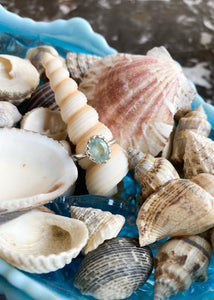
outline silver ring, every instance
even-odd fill
[[[103,136],[99,135],[94,135],[87,141],[86,150],[87,151],[83,154],[76,154],[72,155],[72,157],[74,161],[78,161],[82,159],[87,157],[90,160],[98,164],[106,163],[110,158],[111,151],[110,146],[116,142],[116,140],[107,141]]]

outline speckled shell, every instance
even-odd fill
[[[84,294],[91,295],[96,298],[102,300],[106,299],[110,300],[127,298],[139,287],[145,283],[151,273],[153,266],[153,258],[152,253],[149,247],[139,247],[138,240],[130,237],[119,237],[106,241],[96,249],[87,254],[80,265],[75,276],[74,285]]]
[[[170,159],[178,163],[183,162],[183,156],[184,156],[186,141],[187,143],[189,138],[188,133],[189,131],[194,132],[198,134],[203,136],[208,137],[211,130],[211,124],[207,121],[207,117],[205,113],[202,105],[200,105],[193,110],[187,113],[184,117],[180,118],[180,119],[176,128],[173,143],[173,147],[172,154]]]
[[[91,105],[99,112],[100,121],[109,127],[115,137],[123,148],[131,147],[155,156],[160,153],[168,141],[171,132],[173,128],[173,118],[176,111],[190,104],[195,95],[195,90],[183,75],[181,67],[176,63],[172,59],[164,47],[151,51],[146,55],[135,55],[119,53],[106,56],[89,67],[88,71],[83,78],[78,88],[86,95],[89,105]]]
[[[137,219],[137,224],[139,232],[139,240],[141,246],[147,245],[165,237],[197,234],[205,231],[214,226],[214,197],[197,184],[187,179],[173,179],[155,192],[150,196],[147,199],[140,208]]]
[[[0,101],[0,127],[12,127],[18,122],[21,120],[22,116],[19,112],[16,106],[9,102],[5,101]]]
[[[90,66],[91,65],[92,65],[96,62],[102,59],[101,57],[94,55],[87,54],[81,53],[72,52],[68,52],[66,56],[66,64],[71,78],[72,78],[79,84],[81,81],[83,77],[88,70]]]
[[[208,280],[208,268],[212,253],[211,243],[202,235],[195,235],[191,236],[175,237],[163,243],[156,253],[154,263],[155,267],[155,271],[154,275],[155,279],[154,300],[163,300],[175,295],[179,292],[187,291],[193,282],[200,282]]]
[[[134,169],[134,177],[137,182],[141,185],[141,196],[142,202],[151,194],[167,182],[171,180],[179,177],[178,173],[172,164],[166,159],[162,157],[155,157],[149,154],[145,154],[141,152],[134,149],[128,148],[128,154],[129,158],[130,168]]]
[[[209,173],[214,175],[214,141],[208,138],[196,133],[192,131],[188,133],[187,138],[185,149],[184,158],[184,177],[186,178],[190,178],[200,173]]]
[[[70,206],[71,217],[80,220],[85,223],[89,231],[89,239],[86,246],[84,247],[83,252],[85,254],[95,249],[107,239],[115,238],[121,230],[125,222],[125,218],[121,215],[115,215],[107,211],[103,211],[99,209],[95,209],[90,207],[82,207]]]
[[[86,146],[89,138],[97,134],[102,136],[109,142],[113,137],[111,132],[104,124],[100,122],[98,114],[94,108],[87,104],[87,99],[85,95],[78,90],[77,84],[73,79],[69,77],[69,72],[63,65],[61,60],[59,57],[55,57],[48,53],[45,53],[43,57],[43,63],[45,68],[46,74],[50,81],[50,85],[54,92],[56,101],[60,108],[62,119],[67,125],[67,130],[70,141],[76,146],[76,153],[81,154],[86,152]],[[128,160],[125,151],[119,144],[115,143],[110,146],[111,150],[111,158],[104,164],[97,165],[87,158],[80,162],[81,167],[86,168],[86,185],[89,193],[110,196],[116,193],[118,184],[128,172]]]
[[[0,256],[7,261],[7,262],[20,269],[32,273],[47,273],[62,268],[67,264],[71,262],[73,258],[77,256],[85,245],[88,239],[88,231],[86,226],[83,222],[51,213],[43,212],[35,209],[1,225],[0,228]]]

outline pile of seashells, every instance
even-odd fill
[[[214,245],[214,143],[209,137],[211,126],[201,105],[191,111],[190,106],[196,94],[194,86],[186,79],[179,64],[174,61],[164,47],[154,48],[145,55],[135,55],[119,53],[103,57],[69,52],[64,60],[52,46],[39,46],[28,51],[24,59],[10,55],[0,55],[0,167],[1,177],[0,214],[3,220],[0,226],[0,256],[19,269],[33,273],[47,273],[62,268],[81,253],[85,256],[75,275],[74,284],[83,294],[91,295],[98,299],[125,299],[147,281],[154,267],[154,300],[163,300],[189,288],[192,282],[207,280],[209,263]],[[133,170],[135,180],[141,185],[139,213],[136,222],[140,238],[118,236],[125,223],[125,217],[90,207],[70,206],[70,218],[55,214],[43,205],[60,196],[73,194],[78,176],[78,168],[85,169],[85,184],[90,195],[117,196],[118,186],[129,170]],[[153,258],[150,245],[164,238],[170,238],[161,244]],[[95,159],[86,154],[92,137]],[[107,155],[104,164],[98,158],[102,151]],[[101,145],[100,138],[105,145]]]

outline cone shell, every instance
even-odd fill
[[[156,51],[152,51],[147,55],[135,55],[118,53],[109,55],[91,65],[80,83],[79,88],[87,97],[89,105],[93,106],[99,114],[100,121],[108,127],[123,148],[131,147],[155,156],[160,153],[168,141],[171,132],[173,128],[173,118],[176,111],[184,106],[190,105],[195,95],[195,90],[189,83],[184,76],[181,69],[178,64],[174,62],[167,52],[161,48]]]
[[[89,239],[86,246],[83,250],[84,254],[86,254],[91,251],[95,249],[107,239],[115,238],[121,230],[125,222],[125,218],[121,215],[115,215],[107,211],[103,211],[99,209],[90,208],[84,207],[80,207],[70,206],[71,217],[80,220],[85,223],[89,231]]]
[[[129,237],[119,237],[106,241],[96,249],[87,254],[80,265],[75,276],[74,285],[76,287],[84,294],[91,295],[98,299],[107,299],[111,300],[116,299],[123,299],[128,297],[139,287],[145,283],[151,273],[153,266],[153,260],[152,253],[149,247],[139,247],[138,241],[136,239]]]
[[[188,112],[185,116],[180,119],[175,132],[173,143],[173,149],[172,153],[171,160],[178,163],[183,162],[183,157],[184,155],[186,142],[188,142],[189,137],[188,132],[190,131],[206,137],[208,137],[210,133],[211,129],[211,125],[207,120],[207,116],[205,113],[202,105],[197,106],[193,111]]]
[[[214,226],[214,210],[213,212],[214,197],[197,184],[186,179],[173,179],[155,192],[144,202],[139,211],[137,219],[137,224],[139,232],[139,237],[140,245],[142,246],[150,244],[165,237],[197,234],[205,231]]]
[[[72,261],[72,259],[78,255],[87,242],[88,236],[88,230],[84,223],[78,220],[36,210],[31,211],[10,221],[0,225],[0,256],[7,261],[7,262],[20,269],[32,273],[47,273],[61,268]]]
[[[169,240],[162,244],[156,253],[154,262],[155,266],[155,271],[154,275],[155,279],[154,300],[163,300],[176,294],[187,290],[193,282],[200,282],[208,280],[208,268],[212,253],[211,243],[202,235],[194,235],[192,236],[177,237]]]
[[[149,154],[145,154],[139,151],[129,148],[128,152],[130,167],[134,169],[134,177],[138,182],[141,186],[141,197],[143,201],[150,195],[160,187],[172,179],[179,178],[179,176],[176,170],[172,164],[166,159],[162,157],[155,157]]]
[[[100,135],[109,142],[113,137],[111,132],[103,123],[99,122],[99,118],[98,114],[94,108],[87,104],[87,99],[85,95],[78,90],[77,84],[73,79],[69,77],[69,73],[67,69],[65,69],[60,58],[55,57],[48,53],[45,53],[43,57],[43,63],[45,68],[46,74],[50,81],[50,85],[54,92],[56,101],[60,108],[62,119],[67,125],[68,136],[70,140],[76,147],[76,153],[79,154],[85,153],[87,145],[88,139],[95,135]],[[86,185],[89,193],[110,196],[117,192],[117,185],[128,172],[128,160],[125,152],[119,144],[116,143],[110,146],[111,152],[111,157],[106,164],[97,165],[88,159],[81,164],[81,167],[86,168]]]
[[[200,173],[209,173],[214,175],[214,141],[208,138],[194,132],[189,132],[187,136],[187,138],[184,157],[184,174],[185,178],[191,178],[196,175]]]

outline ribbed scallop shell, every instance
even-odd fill
[[[103,211],[100,209],[96,209],[89,207],[82,207],[70,206],[71,217],[79,220],[85,223],[89,231],[89,239],[86,245],[83,250],[84,254],[86,254],[91,251],[95,249],[107,239],[115,238],[121,230],[125,222],[125,218],[121,215],[117,214],[115,215],[107,211]]]
[[[36,210],[31,211],[10,221],[5,223],[0,226],[0,256],[14,266],[22,270],[33,273],[47,273],[62,268],[67,264],[71,262],[73,258],[77,256],[85,245],[88,239],[88,232],[87,228],[83,222],[66,217],[61,216]]]
[[[88,139],[93,136],[98,134],[103,136],[108,142],[113,138],[111,131],[103,124],[98,120],[99,116],[95,109],[87,104],[87,99],[83,93],[78,90],[77,84],[73,79],[69,77],[69,72],[64,67],[60,58],[59,57],[55,57],[48,53],[45,53],[43,57],[43,63],[45,68],[46,74],[50,81],[50,85],[54,91],[56,101],[60,108],[62,119],[67,125],[67,130],[69,138],[74,145],[76,145],[76,153],[85,153]],[[125,151],[116,143],[110,146],[111,150],[111,157],[106,164],[97,165],[86,158],[85,160],[79,164],[86,169],[86,185],[89,193],[109,196],[116,192],[117,184],[121,181],[128,171],[128,162]]]
[[[75,276],[74,285],[76,287],[84,294],[91,295],[98,299],[106,299],[110,300],[117,299],[123,299],[128,297],[139,287],[145,283],[151,273],[153,266],[153,258],[152,253],[149,247],[139,247],[138,241],[136,239],[129,237],[118,237],[110,240],[106,241],[97,248],[86,255],[79,267]]]
[[[0,101],[0,127],[12,127],[18,122],[21,120],[22,116],[19,112],[16,106],[9,102],[5,101]]]
[[[173,149],[171,157],[171,160],[177,162],[183,162],[183,157],[184,155],[186,142],[188,142],[189,137],[188,133],[189,131],[194,132],[200,135],[207,137],[209,136],[211,129],[211,125],[207,120],[207,116],[205,113],[202,105],[200,105],[193,110],[187,113],[184,117],[180,118],[180,119],[176,128],[173,143]]]
[[[166,159],[162,157],[155,157],[149,154],[145,154],[141,152],[134,149],[128,148],[128,154],[129,158],[130,168],[134,169],[134,177],[137,182],[141,185],[141,197],[143,201],[151,194],[167,182],[171,180],[179,177],[178,173],[172,164]]]
[[[209,173],[214,175],[214,141],[208,138],[194,132],[188,132],[184,156],[184,174],[185,178],[190,178],[200,173]]]
[[[156,253],[154,262],[155,266],[155,271],[154,275],[155,279],[154,300],[163,300],[175,295],[179,292],[187,291],[193,282],[200,282],[208,280],[208,268],[212,253],[211,243],[202,235],[194,235],[192,236],[186,236],[173,238],[163,243]]]
[[[147,245],[165,237],[197,234],[205,231],[214,226],[214,212],[213,208],[214,204],[214,197],[197,184],[187,179],[173,179],[155,192],[150,196],[147,199],[140,208],[137,219],[137,224],[139,232],[139,238],[141,246]]]
[[[167,51],[162,48],[155,51],[150,51],[148,55],[133,55],[120,53],[109,55],[94,63],[90,67],[80,83],[79,88],[87,97],[89,105],[91,105],[97,110],[101,122],[108,126],[119,143],[124,148],[132,147],[155,156],[163,149],[168,140],[173,127],[173,118],[176,111],[184,107],[189,106],[195,95],[195,90],[183,75],[181,67],[171,59]]]

